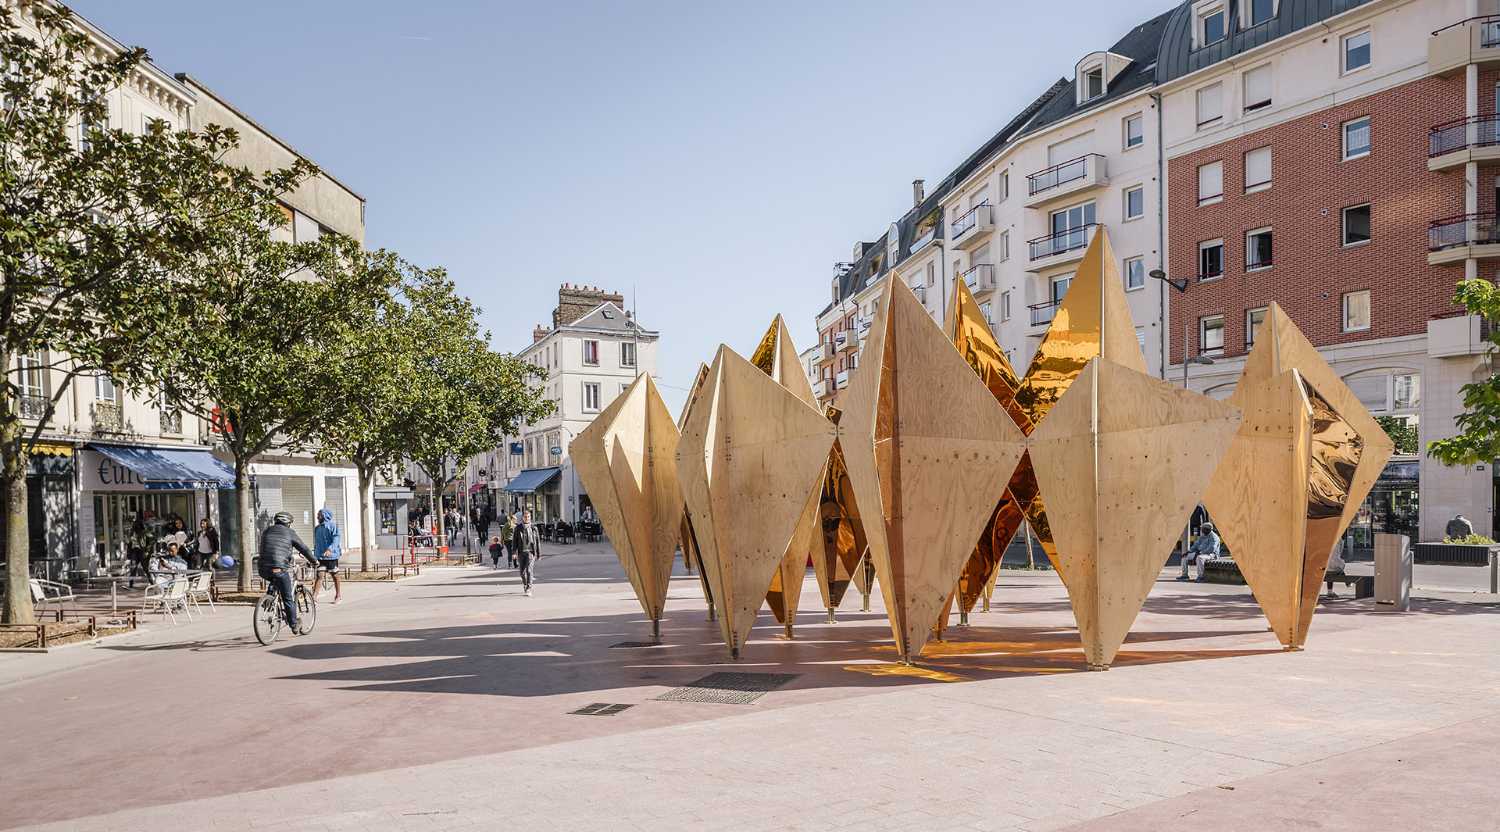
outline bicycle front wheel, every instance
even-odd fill
[[[282,619],[282,613],[279,607],[279,597],[272,593],[267,593],[261,597],[253,609],[253,627],[255,636],[261,645],[270,645],[278,637]]]
[[[297,606],[300,630],[300,635],[306,635],[311,633],[315,627],[317,614],[317,603],[313,594],[307,587],[299,585],[295,592],[295,599]]]

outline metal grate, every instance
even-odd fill
[[[670,690],[654,699],[663,701],[700,702],[722,704],[750,704],[766,693],[779,688],[796,678],[800,674],[784,674],[721,672],[711,674],[688,685]]]
[[[610,716],[617,714],[633,706],[631,704],[594,703],[569,713],[576,715],[587,715]]]
[[[664,646],[661,642],[638,641],[624,641],[610,645],[610,649],[623,648],[645,648],[660,647]]]

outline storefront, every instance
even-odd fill
[[[1420,462],[1414,455],[1394,456],[1386,465],[1379,478],[1353,520],[1345,538],[1345,560],[1373,560],[1374,535],[1380,533],[1407,535],[1413,543],[1419,542],[1420,474]]]
[[[523,470],[505,486],[505,491],[512,497],[512,511],[531,511],[534,522],[541,523],[554,522],[561,518],[561,496],[559,490],[561,468],[555,466]]]
[[[80,492],[79,517],[84,536],[77,568],[96,575],[126,563],[128,540],[133,526],[138,520],[153,537],[160,538],[173,529],[179,519],[191,537],[200,518],[218,519],[209,496],[221,489],[233,489],[233,472],[206,450],[91,444],[77,453]]]
[[[76,562],[78,554],[75,489],[75,450],[72,445],[41,443],[33,447],[29,456],[26,480],[28,516],[29,558],[33,565],[44,564],[47,577],[59,580]]]
[[[413,489],[402,486],[377,486],[373,489],[374,495],[376,526],[376,545],[383,549],[403,549],[406,545],[405,535],[408,533],[409,513],[414,494]]]

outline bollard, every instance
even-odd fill
[[[1490,588],[1489,590],[1491,594],[1500,594],[1500,554],[1493,550],[1489,554],[1490,580]]]

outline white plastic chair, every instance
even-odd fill
[[[49,604],[70,601],[76,602],[77,598],[69,585],[38,578],[31,578],[29,582],[33,601],[38,606],[45,607]]]
[[[209,601],[211,611],[215,610],[211,586],[213,577],[213,573],[209,571],[202,571],[191,574],[188,579],[187,598],[197,610],[201,613],[200,599]]]
[[[175,625],[177,623],[176,612],[181,610],[191,622],[192,617],[189,605],[188,590],[189,581],[184,577],[173,577],[169,582],[149,585],[145,590],[143,596],[142,611],[148,613],[152,611],[159,611]]]

